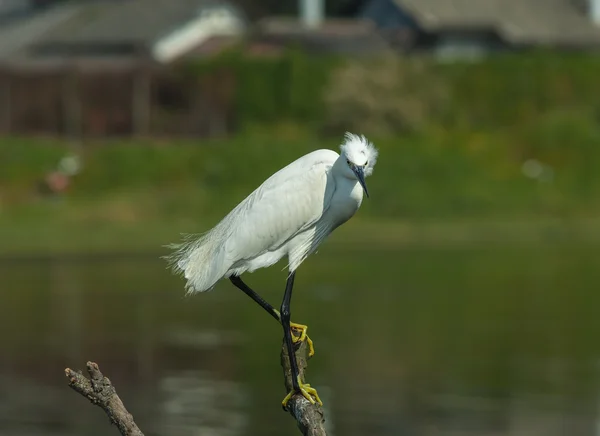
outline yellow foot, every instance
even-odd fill
[[[292,341],[295,343],[301,342],[305,340],[307,341],[309,349],[308,357],[311,358],[315,354],[313,342],[307,334],[308,326],[295,323],[289,323],[292,331]],[[300,332],[300,336],[297,336],[293,333]]]
[[[298,392],[302,394],[311,404],[317,403],[322,406],[323,404],[321,400],[318,395],[317,391],[308,384],[303,384],[300,379],[300,376],[298,376],[297,379],[299,390]],[[287,410],[287,404],[294,394],[296,394],[296,391],[292,389],[284,399],[283,398],[282,405],[284,410]]]

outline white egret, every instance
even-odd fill
[[[308,341],[310,357],[314,352],[312,342],[307,335],[307,326],[290,322],[290,303],[296,270],[301,264],[333,230],[351,218],[361,205],[364,193],[369,196],[364,178],[372,174],[379,151],[364,137],[346,132],[340,155],[331,150],[323,149],[309,153],[275,173],[240,203],[212,229],[202,235],[188,236],[182,243],[170,245],[175,251],[166,257],[175,271],[183,275],[187,281],[185,288],[188,294],[211,290],[220,279],[227,278],[282,324],[292,372],[293,390],[282,400],[284,409],[293,394],[300,393],[312,403],[321,402],[315,389],[300,381],[293,344],[304,340]],[[285,256],[288,258],[289,273],[280,310],[278,311],[241,280],[241,274],[273,265]],[[293,335],[291,329],[299,332],[299,336]]]

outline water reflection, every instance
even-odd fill
[[[213,373],[200,371],[178,371],[171,374],[165,374],[160,381],[160,395],[162,399],[161,412],[160,416],[162,433],[175,436],[202,435],[229,436],[236,436],[244,434],[246,423],[246,417],[243,411],[243,404],[248,400],[246,393],[240,384],[229,380],[219,380]]]
[[[534,247],[458,248],[422,248],[354,253],[343,247],[325,249],[299,272],[292,309],[294,321],[308,323],[317,351],[309,369],[309,381],[320,389],[331,435],[528,435],[597,435],[599,403],[600,319],[597,315],[600,249],[577,246],[542,246]],[[215,292],[184,298],[181,280],[170,275],[156,255],[124,258],[6,261],[0,264],[0,435],[104,435],[111,431],[104,415],[67,388],[62,369],[68,366],[82,369],[87,359],[99,362],[147,435],[276,435],[297,433],[293,422],[278,406],[285,393],[279,362],[281,335],[279,326],[236,289],[223,282]],[[286,274],[275,268],[250,275],[247,279],[273,303],[278,304]]]

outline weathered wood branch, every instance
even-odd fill
[[[123,436],[145,436],[141,431],[117,394],[116,390],[109,379],[103,375],[96,363],[87,361],[87,368],[90,378],[86,378],[80,371],[74,371],[69,368],[65,369],[65,373],[69,381],[69,386],[94,404],[102,408]],[[312,404],[300,394],[296,394],[288,402],[287,409],[296,421],[299,428],[304,436],[326,436],[325,421],[322,408],[317,404]],[[308,347],[306,341],[303,341],[295,352],[301,380],[304,381],[308,358]],[[286,346],[284,341],[281,354],[281,363],[284,373],[286,391],[289,392],[292,388],[292,375]]]
[[[128,412],[109,379],[102,374],[97,364],[93,362],[87,362],[87,370],[91,379],[86,378],[81,372],[74,371],[69,368],[65,369],[65,373],[69,381],[69,386],[77,392],[84,396],[92,403],[102,408],[106,413],[110,419],[111,423],[115,425],[123,436],[144,436],[134,421],[133,416]]]
[[[287,409],[297,422],[299,428],[304,436],[326,436],[325,421],[324,414],[322,408],[319,404],[311,404],[302,394],[295,394],[287,404]],[[300,378],[305,383],[305,374],[308,364],[308,348],[307,341],[303,341],[295,352]],[[284,340],[283,342],[281,356],[281,364],[283,368],[285,380],[286,393],[292,389],[292,373],[286,345]]]

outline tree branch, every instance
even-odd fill
[[[69,368],[65,369],[65,373],[69,381],[69,386],[91,402],[104,410],[113,424],[117,427],[123,436],[144,436],[134,421],[133,416],[128,412],[109,379],[102,374],[97,364],[93,362],[87,362],[87,370],[91,379],[86,378],[80,371],[76,372]],[[295,394],[288,402],[287,409],[296,421],[299,428],[304,436],[326,436],[325,421],[322,408],[317,404],[312,404],[300,394]],[[307,368],[308,354],[308,347],[306,341],[302,341],[295,352],[300,378],[304,382],[304,375]],[[286,389],[288,393],[292,388],[292,374],[286,346],[284,341],[281,354],[281,363],[284,373]]]
[[[299,428],[304,436],[326,436],[325,421],[323,410],[319,404],[311,404],[302,394],[295,394],[287,404],[287,409],[296,420]],[[302,341],[295,352],[300,378],[305,383],[304,374],[307,368],[308,354],[308,348],[307,341]],[[292,388],[292,373],[286,345],[284,340],[283,342],[281,356],[281,366],[282,364],[285,380],[285,386],[288,393]]]
[[[69,368],[65,369],[65,373],[69,381],[69,386],[76,391],[85,397],[94,404],[102,408],[108,416],[112,424],[116,425],[120,432],[124,436],[144,436],[123,404],[110,380],[101,373],[97,364],[93,362],[87,362],[87,370],[90,376],[89,380],[80,372],[75,372]]]

